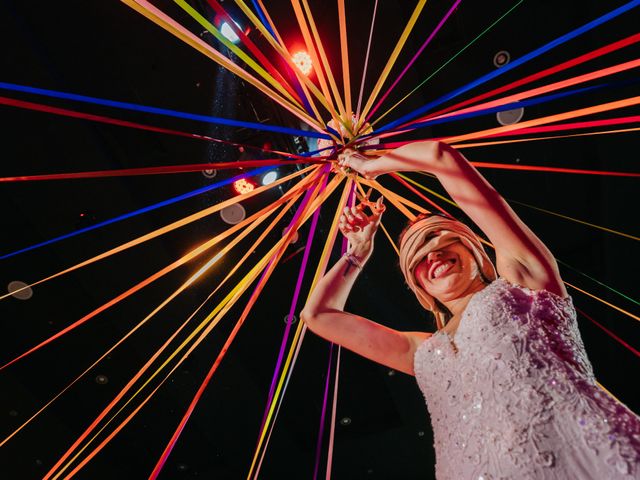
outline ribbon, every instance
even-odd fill
[[[177,441],[197,403],[200,399],[205,389],[225,354],[261,292],[267,280],[284,252],[284,249],[292,239],[299,226],[298,221],[303,213],[307,209],[309,201],[314,197],[314,193],[306,196],[288,227],[285,236],[285,241],[272,259],[267,269],[263,274],[233,330],[227,339],[219,354],[203,382],[198,390],[170,441],[167,445],[150,476],[150,480],[155,480],[160,472]],[[321,193],[326,185],[326,175],[323,175],[324,180],[320,188],[315,194]]]
[[[633,0],[625,4],[568,33],[563,35],[504,66],[499,69],[494,70],[463,86],[430,102],[425,105],[378,129],[377,132],[381,133],[395,128],[417,117],[431,109],[466,92],[514,69],[566,42],[575,38],[640,5],[640,0]]]
[[[264,444],[268,427],[270,433],[273,428],[275,421],[271,422],[274,414],[277,416],[291,373],[296,362],[301,345],[307,328],[303,322],[299,322],[293,339],[272,401],[268,408],[268,414],[260,432],[256,448],[248,474],[246,479],[257,479],[261,465],[262,459],[266,451],[268,441]],[[309,293],[309,295],[326,270],[331,252],[335,243],[338,230],[338,223],[341,212],[341,208],[337,208],[322,252],[316,270]],[[352,180],[348,179],[341,196],[338,205],[345,205]],[[258,458],[262,448],[262,455],[258,463]],[[278,402],[276,410],[276,401]]]
[[[478,168],[487,168],[508,170],[529,171],[549,172],[594,175],[607,176],[630,177],[635,178],[640,177],[640,173],[612,171],[605,171],[582,169],[575,169],[559,167],[549,167],[543,166],[503,164],[487,162],[468,162]]]
[[[422,126],[439,123],[445,119],[459,119],[472,117],[479,113],[491,113],[512,108],[524,107],[562,97],[558,96],[541,97],[539,102],[529,103],[522,101],[528,98],[555,91],[570,86],[590,81],[636,68],[640,66],[640,60],[636,59],[631,61],[622,63],[611,67],[601,69],[565,80],[557,82],[541,87],[533,89],[496,100],[435,117],[410,124]],[[601,88],[610,86],[612,87],[636,82],[636,81],[627,81],[609,85],[605,84],[581,89],[564,92],[563,96],[578,93],[583,93],[592,89]]]
[[[304,251],[303,257],[294,289],[293,298],[289,310],[287,319],[291,319],[294,316],[300,292],[302,288],[302,284],[308,261],[321,209],[319,208],[313,213],[312,221]],[[291,321],[287,321],[280,347],[271,383],[269,389],[267,400],[267,407],[264,412],[261,429],[264,425],[268,412],[268,407],[272,401],[278,378],[278,374],[283,361],[286,347],[288,341],[292,323]],[[325,175],[325,182],[321,188],[324,188],[327,179]]]
[[[414,93],[418,90],[439,72],[472,45],[499,23],[518,7],[525,0],[518,0],[509,10],[502,15],[462,48],[448,60],[432,73],[412,90],[375,120],[372,124],[373,127]]]
[[[250,57],[241,49],[228,39],[210,22],[184,0],[173,0],[178,5],[203,27],[212,34],[219,41],[235,54],[257,73],[273,87],[283,95],[298,108],[302,108],[299,98],[293,98],[297,96],[286,81],[269,61],[237,26],[235,23],[215,0],[207,0],[213,9],[227,21],[227,25],[233,30],[254,55],[268,68],[269,73],[258,63]]]
[[[363,123],[365,118],[368,118],[368,113],[388,76],[408,38],[414,27],[416,22],[426,3],[426,0],[419,0],[397,43],[375,85],[371,94],[362,111],[361,117],[359,118],[357,126],[354,130],[358,132]]]
[[[375,23],[378,4],[378,0],[375,0],[374,8],[372,15],[371,27],[369,32],[369,36],[368,40],[364,66],[363,67],[363,73],[360,88],[358,100],[356,118],[360,117],[362,102],[364,87],[367,73],[367,69],[369,60],[373,33]]]
[[[198,333],[202,332],[197,340],[182,357],[172,371],[178,367],[196,347],[211,331],[255,278],[269,260],[273,260],[276,253],[281,256],[284,251],[281,247],[289,241],[294,231],[281,238],[263,258],[224,299],[216,308],[163,363],[129,400],[127,404],[163,369]],[[96,419],[74,443],[45,476],[45,480],[48,480],[53,473],[72,453],[123,396],[127,392],[123,390]],[[73,475],[101,450],[132,417],[131,414],[124,422],[86,457],[69,475]],[[333,182],[322,196],[316,199],[307,212],[301,220],[303,222],[307,220],[311,211],[324,201],[337,185],[337,182]],[[98,435],[96,434],[55,476],[58,477],[90,443]],[[226,350],[224,346],[213,367],[215,371]],[[130,388],[140,376],[140,372],[126,386]],[[234,329],[233,336],[241,324],[242,316]],[[271,261],[268,270],[274,268],[276,262]],[[255,290],[252,296],[253,301],[258,297]],[[110,419],[108,423],[114,419],[118,412]],[[245,309],[244,316],[246,318],[247,309]],[[229,339],[233,340],[231,334]]]
[[[170,264],[107,302],[61,330],[0,367],[0,371],[6,368],[36,351],[93,318],[99,314],[135,293],[165,275],[178,268],[200,255],[245,226],[249,221],[247,218],[244,222],[238,224],[205,242]],[[293,193],[289,192],[289,194],[284,196],[272,205],[249,217],[250,221],[254,221],[261,215],[275,208],[290,197]],[[187,283],[183,288],[187,288],[197,277],[193,277],[195,278]],[[214,263],[219,259],[216,255],[213,262]],[[34,284],[40,283],[49,279],[46,279]],[[199,272],[197,276],[201,276],[202,272]]]
[[[318,133],[305,130],[277,126],[265,125],[261,123],[249,122],[191,113],[131,103],[105,99],[52,90],[26,86],[3,82],[0,82],[0,89],[8,90],[61,99],[69,100],[98,105],[127,110],[154,114],[202,122],[210,124],[216,124],[228,126],[239,127],[306,137],[330,139],[330,137],[323,133]]]
[[[262,8],[261,10],[269,23],[263,25],[243,0],[234,0],[237,5],[263,35],[266,40],[277,52],[289,67],[289,72],[295,75],[304,94],[308,98],[310,105],[320,123],[321,117],[309,93],[310,90],[318,101],[329,111],[329,106],[324,96],[316,86],[304,75],[300,71],[292,61],[292,56],[287,49],[274,24],[271,20],[261,0],[257,1]]]
[[[348,41],[346,21],[346,17],[345,4],[344,0],[338,0],[338,14],[340,38],[340,44],[344,91],[345,103],[345,115],[351,114],[352,110],[351,91],[350,72],[348,50]]]
[[[272,167],[263,167],[258,169],[196,189],[186,193],[118,216],[50,239],[0,256],[0,260],[4,259],[70,238],[130,218],[146,213],[171,204],[214,190],[223,186],[228,185],[240,179],[263,173],[264,173]],[[0,295],[0,300],[6,297]]]
[[[4,439],[0,444],[0,448],[27,425],[70,388],[74,385],[135,332],[145,324],[161,309],[196,279],[194,275],[157,307],[113,345],[95,361],[19,427]],[[253,230],[275,210],[270,206],[260,211],[257,217],[255,215],[244,220],[240,225],[247,225],[246,229],[204,265],[211,266],[249,233]],[[173,341],[176,337],[189,323],[193,318],[204,306],[213,295],[225,282],[228,278],[219,283],[213,292],[181,325],[166,342],[166,346]],[[279,213],[256,242],[257,246],[267,234],[284,215],[302,193],[298,191],[289,202]],[[202,269],[199,270],[198,277],[201,275]]]
[[[321,42],[317,42],[317,49],[313,41],[311,32],[304,15],[301,4],[299,0],[291,0],[291,5],[306,46],[307,52],[311,57],[315,72],[323,95],[327,102],[326,106],[332,117],[338,123],[341,115],[336,111],[329,88],[328,84],[323,71],[323,67],[327,71],[327,75],[330,75],[327,65],[321,59],[320,51],[324,52]],[[314,25],[312,16],[308,15],[310,24]],[[340,109],[342,114],[345,107],[341,106]],[[320,40],[317,36],[315,40]]]
[[[425,41],[412,58],[385,93],[378,101],[367,116],[367,121],[370,121],[372,116],[373,116],[380,106],[415,62],[429,44],[461,2],[463,0],[456,0]]]
[[[535,73],[526,77],[472,98],[448,107],[429,115],[429,118],[439,116],[485,99],[530,83],[589,61],[634,44],[640,41],[640,33],[630,36],[562,63]]]
[[[132,122],[122,120],[111,117],[89,114],[73,110],[54,107],[38,103],[28,102],[0,96],[0,104],[36,111],[92,121],[142,130],[155,132],[218,143],[245,149],[248,149],[275,154],[288,158],[307,158],[302,156],[261,147],[237,143],[208,136],[169,129]]]
[[[245,200],[298,176],[314,167],[309,167],[305,169],[278,180],[266,186],[259,187],[250,192],[231,198],[183,218],[165,226],[118,246],[50,276],[14,291],[0,296],[0,300],[7,298],[13,294],[23,290],[37,285],[71,272],[128,249],[150,240],[205,217],[243,200]]]
[[[281,166],[299,164],[319,163],[320,161],[316,159],[285,161],[274,159],[266,159],[264,160],[253,160],[233,162],[224,162],[197,164],[134,168],[67,173],[32,175],[26,176],[0,177],[0,183],[32,181],[63,180],[75,179],[98,178],[149,175],[179,173],[193,172],[211,169],[236,169],[249,168],[261,166]]]
[[[321,126],[302,109],[294,105],[288,100],[266,86],[260,81],[245,70],[241,68],[201,39],[189,31],[163,12],[145,0],[120,0],[168,32],[172,34],[209,58],[252,85],[298,118],[318,131],[322,130]]]

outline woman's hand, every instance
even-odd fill
[[[369,156],[351,149],[345,149],[338,157],[338,167],[344,171],[348,169],[354,170],[367,179],[374,179],[380,175],[393,172],[406,171],[424,171],[436,174],[442,169],[441,160],[444,152],[452,147],[437,141],[420,141],[405,145],[389,151],[380,156]]]
[[[383,203],[383,197],[381,197],[375,202],[371,202],[365,199],[364,201],[353,207],[345,207],[343,212],[339,220],[339,228],[341,232],[349,241],[349,252],[357,257],[362,261],[366,261],[372,253],[374,236],[386,207]],[[372,211],[371,216],[365,213],[366,207]]]
[[[378,157],[370,156],[365,155],[353,149],[345,149],[342,153],[338,155],[338,165],[343,172],[347,169],[355,171],[365,178],[370,179],[374,179],[379,175],[386,172],[379,171],[378,167],[380,162]]]

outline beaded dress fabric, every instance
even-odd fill
[[[433,426],[436,455],[436,476],[438,480],[555,479],[640,479],[640,418],[598,387],[577,327],[575,310],[569,297],[565,299],[546,291],[535,292],[498,279],[472,297],[462,317],[454,338],[440,331],[421,344],[415,353],[414,366],[416,378],[426,400]]]

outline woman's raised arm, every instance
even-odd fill
[[[372,253],[374,236],[384,208],[380,199],[376,204],[370,204],[373,211],[371,216],[364,215],[364,208],[346,208],[341,218],[340,229],[349,240],[349,250],[318,283],[312,292],[301,314],[301,318],[313,332],[358,354],[394,369],[413,375],[413,355],[418,345],[431,334],[420,332],[400,332],[369,320],[343,311],[346,301],[360,270]]]
[[[432,141],[412,143],[394,150],[379,158],[371,159],[352,151],[348,151],[339,158],[340,166],[354,169],[367,178],[374,178],[378,175],[396,171],[426,171],[435,175],[452,198],[486,235],[496,249],[496,266],[499,274],[507,280],[535,290],[544,289],[564,297],[567,293],[559,274],[558,268],[554,258],[546,246],[521,220],[501,196],[475,168],[454,148],[442,142]]]

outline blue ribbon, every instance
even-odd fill
[[[45,89],[14,84],[10,83],[0,82],[0,89],[8,90],[75,101],[106,106],[116,108],[155,114],[209,123],[238,127],[243,127],[272,132],[308,137],[330,139],[329,135],[321,133],[285,127],[265,125],[261,123],[249,122],[178,111],[105,99]]]
[[[51,239],[0,256],[0,260],[12,257],[16,255],[42,247],[69,238],[133,217],[204,193],[232,183],[240,179],[250,176],[255,176],[274,168],[271,166],[259,168],[231,178],[223,180],[218,182],[151,205],[101,222]]]
[[[376,131],[376,134],[388,131],[405,123],[425,113],[429,110],[501,75],[515,68],[580,35],[640,5],[640,0],[633,0],[624,5],[546,44],[516,60],[477,79],[407,114],[402,117],[383,126]]]
[[[252,3],[261,21],[264,26],[271,34],[274,39],[277,38],[274,31],[272,29],[262,10],[256,0],[252,0]]]

